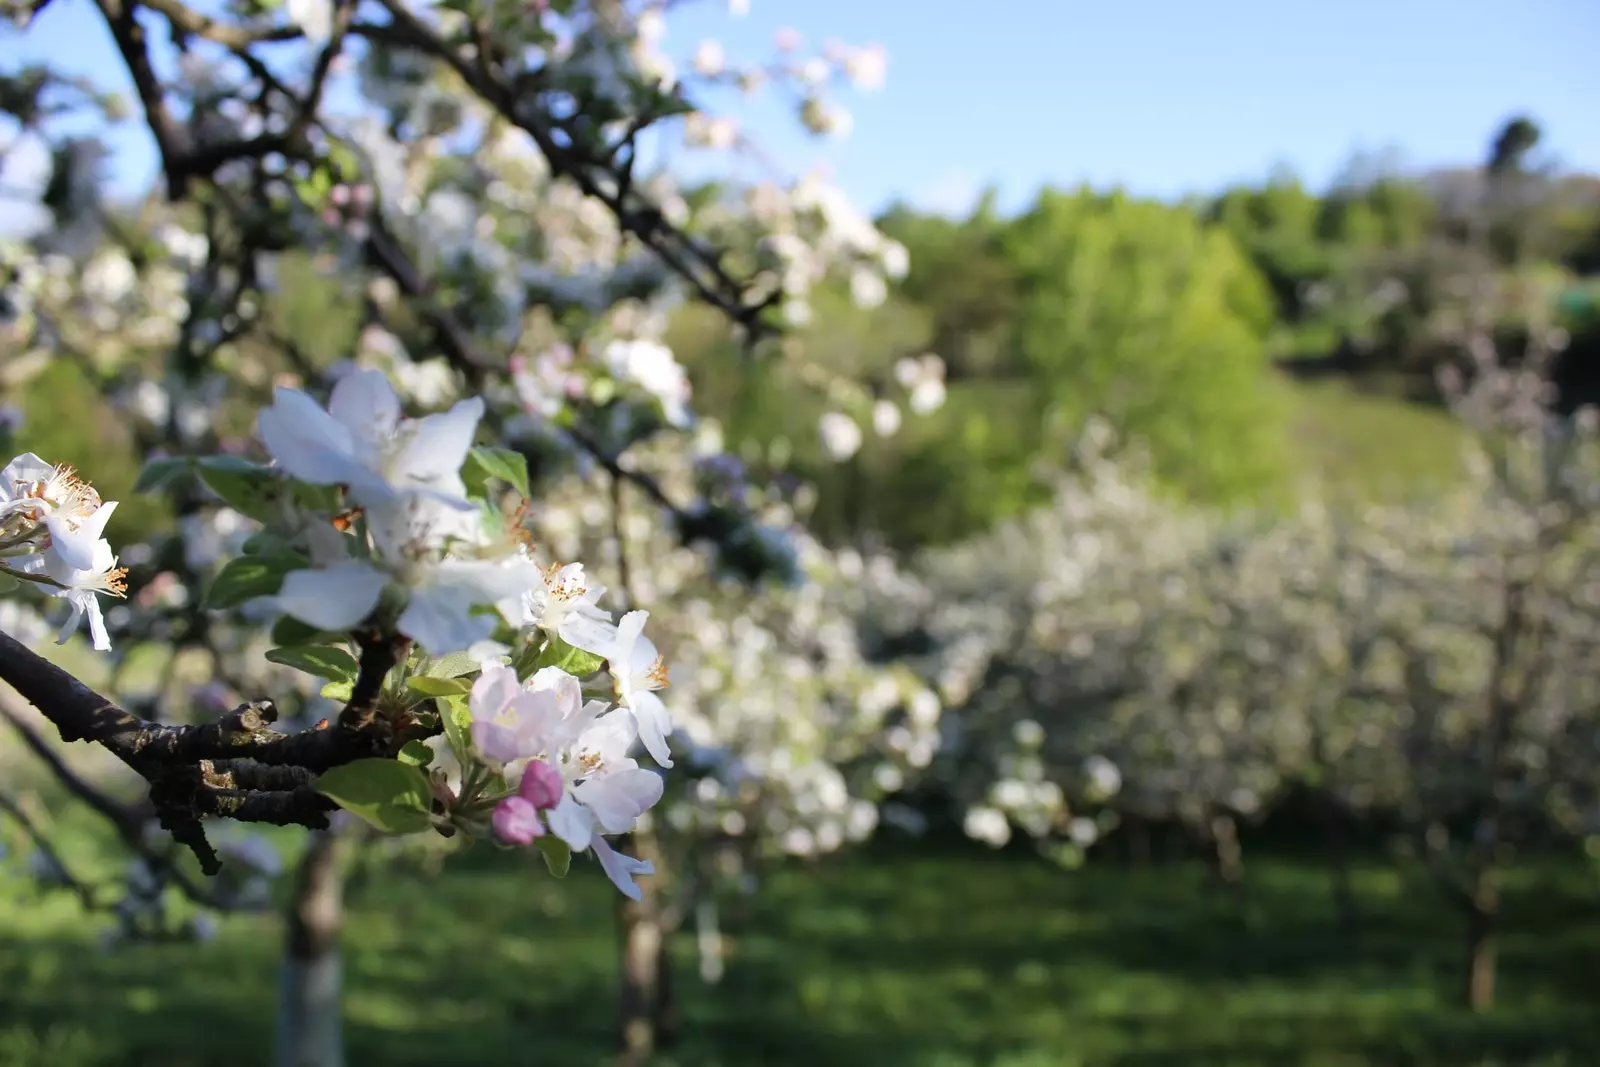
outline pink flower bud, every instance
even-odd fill
[[[555,807],[560,801],[566,787],[561,773],[547,762],[537,760],[528,764],[520,783],[519,795],[537,810],[547,810]]]
[[[546,832],[535,807],[521,796],[510,796],[500,801],[493,814],[492,823],[495,834],[504,843],[520,846],[526,846]]]

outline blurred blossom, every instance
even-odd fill
[[[1044,728],[1033,719],[1021,719],[1013,727],[1013,737],[1019,745],[1029,748],[1035,748],[1041,745],[1045,738]]]
[[[875,432],[882,437],[893,436],[901,426],[902,419],[899,407],[889,400],[880,400],[875,403],[873,410],[873,424]]]
[[[966,812],[963,822],[963,828],[967,836],[996,848],[1002,847],[1009,842],[1011,835],[1010,825],[1004,813],[994,807],[976,806]]]
[[[725,65],[725,55],[721,44],[713,39],[708,39],[699,44],[692,61],[695,71],[705,77],[714,77],[723,72]]]
[[[799,49],[803,44],[804,40],[803,36],[798,30],[791,27],[780,28],[775,34],[774,39],[775,48],[783,52],[792,52]]]
[[[887,297],[887,286],[882,276],[875,271],[864,267],[859,267],[852,271],[850,283],[852,298],[856,305],[864,309],[871,309],[881,306]]]
[[[888,54],[882,45],[873,44],[849,53],[844,62],[847,77],[860,89],[867,92],[875,91],[883,87],[886,79]]]
[[[822,415],[819,420],[819,435],[824,449],[831,458],[838,461],[849,459],[859,450],[863,442],[863,436],[857,423],[847,415],[839,412],[829,412]]]

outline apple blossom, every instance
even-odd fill
[[[650,613],[637,610],[626,613],[618,622],[615,641],[608,653],[611,672],[615,682],[618,701],[632,713],[638,732],[652,758],[664,768],[673,766],[665,738],[673,731],[669,712],[656,692],[668,686],[668,668],[652,641],[642,633]]]
[[[420,492],[448,506],[470,511],[460,473],[484,407],[481,397],[459,402],[447,412],[414,420],[402,417],[399,398],[382,372],[362,369],[347,375],[335,385],[326,411],[302,391],[279,385],[274,391],[274,401],[258,418],[261,440],[278,464],[292,477],[314,485],[347,484],[355,501],[368,506],[393,505],[402,491]]]

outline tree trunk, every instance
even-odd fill
[[[657,957],[657,965],[654,1014],[657,1048],[670,1049],[676,1046],[681,1035],[681,1016],[674,971],[674,963],[671,939],[673,931],[665,923],[661,925],[661,940]]]
[[[1325,794],[1324,803],[1331,874],[1333,904],[1337,928],[1343,937],[1351,941],[1359,937],[1359,921],[1352,881],[1349,833],[1346,810],[1336,796]]]
[[[1466,1005],[1475,1013],[1487,1012],[1494,1005],[1497,952],[1496,939],[1499,908],[1497,873],[1493,866],[1485,866],[1479,871],[1468,906],[1467,966],[1465,988]]]
[[[617,913],[621,947],[621,984],[619,994],[620,1064],[624,1067],[639,1067],[650,1059],[658,1045],[657,1022],[660,1002],[659,987],[663,964],[665,935],[660,920],[659,890],[662,876],[660,860],[653,832],[636,831],[627,838],[632,853],[640,859],[656,861],[658,874],[637,880],[642,896],[637,902],[622,897]]]
[[[1242,849],[1238,839],[1236,822],[1227,814],[1218,813],[1211,817],[1208,824],[1209,832],[1213,847],[1213,855],[1216,874],[1224,884],[1230,887],[1237,887],[1242,883],[1243,873]]]
[[[334,831],[313,831],[296,874],[293,898],[287,913],[285,957],[280,977],[273,1067],[344,1067],[340,1006],[341,964],[339,941],[343,917],[342,846]]]

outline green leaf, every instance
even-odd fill
[[[241,545],[241,550],[244,554],[259,555],[280,555],[293,554],[295,550],[290,542],[280,535],[267,531],[260,531],[247,538]]]
[[[148,460],[142,467],[133,487],[135,493],[149,492],[167,487],[183,474],[190,470],[191,460],[187,457],[172,457]]]
[[[243,514],[261,521],[271,518],[283,487],[279,474],[273,469],[237,456],[218,455],[198,458],[194,462],[199,477],[226,504]]]
[[[315,645],[301,645],[275,648],[265,651],[265,659],[285,665],[315,676],[334,681],[353,681],[358,673],[358,662],[347,650],[335,647]]]
[[[480,668],[476,659],[466,652],[455,652],[430,662],[422,674],[434,678],[449,679],[473,672]]]
[[[406,680],[406,687],[413,692],[429,697],[455,697],[470,693],[473,684],[471,680],[460,678],[442,678],[423,675],[412,677]]]
[[[470,450],[463,477],[470,491],[476,490],[479,496],[484,484],[490,478],[498,479],[515,489],[525,499],[529,499],[529,476],[526,459],[522,454],[512,450],[490,447],[478,447]]]
[[[373,758],[358,760],[329,770],[318,778],[314,786],[317,791],[381,831],[394,834],[414,833],[430,828],[432,797],[427,773],[418,766],[387,759]]]
[[[0,593],[9,593],[20,586],[20,581],[9,574],[0,573]]]
[[[221,609],[235,606],[255,597],[275,594],[281,587],[285,576],[292,571],[304,568],[308,561],[297,554],[276,556],[243,556],[230,560],[213,582],[201,606],[210,609]]]
[[[284,646],[304,645],[318,643],[317,638],[324,636],[324,632],[307,623],[288,615],[283,615],[273,625],[270,636],[275,645]]]
[[[424,768],[429,766],[434,756],[434,750],[420,740],[413,740],[406,743],[401,749],[397,755],[399,762]]]
[[[440,699],[442,725],[446,736],[457,755],[462,757],[471,750],[471,712],[468,698],[464,695]]]
[[[340,680],[327,683],[321,688],[320,695],[326,698],[338,701],[349,701],[353,694],[353,682]]]
[[[570,868],[571,858],[571,851],[568,845],[552,833],[547,833],[534,841],[551,874],[558,879],[565,878]]]
[[[546,667],[557,667],[578,678],[582,678],[599,670],[605,662],[604,657],[574,647],[554,636],[543,648],[534,664],[533,672]]]

